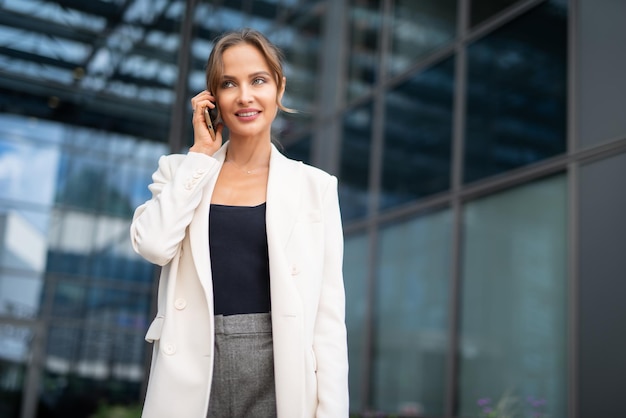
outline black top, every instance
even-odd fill
[[[214,296],[214,314],[227,315],[257,313],[270,313],[269,262],[265,221],[266,203],[254,207],[242,206],[231,206],[211,204],[209,219],[209,239]]]

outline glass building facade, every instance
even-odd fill
[[[626,0],[254,0],[226,1],[174,0],[5,0],[0,3],[0,417],[92,417],[105,405],[138,406],[145,390],[151,347],[143,338],[154,311],[157,270],[131,250],[128,229],[134,208],[150,197],[147,187],[160,155],[185,151],[192,142],[190,97],[204,88],[204,67],[216,35],[244,26],[261,30],[285,52],[287,87],[284,104],[300,112],[278,115],[274,132],[284,153],[338,175],[345,239],[344,261],[350,365],[350,412],[356,417],[377,416],[451,418],[494,416],[573,418],[620,416],[626,345],[626,256],[626,111]]]

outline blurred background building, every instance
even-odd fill
[[[626,0],[227,0],[1,0],[0,5],[0,417],[91,417],[99,404],[137,404],[142,401],[151,347],[142,340],[154,311],[155,269],[132,252],[127,231],[134,208],[149,197],[147,186],[161,154],[185,151],[192,139],[189,98],[204,87],[204,67],[215,37],[224,31],[247,26],[261,30],[286,52],[288,84],[285,104],[301,113],[279,116],[276,132],[285,153],[338,175],[345,232],[345,275],[350,357],[351,410],[356,417],[378,412],[383,416],[476,417],[505,400],[523,417],[620,417],[626,361],[626,71]]]

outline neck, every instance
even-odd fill
[[[257,140],[253,141],[230,138],[226,156],[226,161],[233,162],[240,167],[256,167],[269,164],[269,162],[271,151],[271,144],[270,140]]]

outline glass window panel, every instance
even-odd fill
[[[319,80],[318,73],[321,50],[320,34],[321,28],[321,14],[313,11],[297,21],[290,27],[286,27],[268,37],[282,49],[285,57],[285,74],[287,82],[284,100],[285,105],[296,109],[304,113],[300,117],[305,117],[307,112],[313,113]]]
[[[626,246],[626,195],[623,191],[626,174],[626,154],[622,154],[582,166],[580,170],[579,199],[579,276],[578,301],[579,328],[578,387],[579,392],[578,404],[580,417],[606,417],[614,415],[623,408],[622,382],[626,365],[626,335],[624,331],[626,283],[626,259],[624,250]]]
[[[31,343],[33,340],[33,333],[31,329],[9,324],[0,324],[0,411],[3,417],[19,417],[22,398],[22,391],[26,377],[28,364],[31,356]]]
[[[422,197],[446,190],[450,187],[454,61],[450,58],[422,72],[416,74],[400,85],[386,93],[382,185],[379,205],[382,209],[408,202]]]
[[[391,56],[388,61],[390,73],[394,74],[405,70],[417,60],[435,49],[451,42],[454,38],[456,30],[456,10],[457,0],[433,0],[417,2],[413,0],[396,0],[394,3],[393,22],[391,26],[392,46]]]
[[[50,229],[48,233],[49,243],[47,270],[53,272],[87,276],[89,272],[89,255],[93,252],[96,223],[97,216],[81,212],[66,210],[56,210],[52,213]]]
[[[349,109],[344,116],[339,175],[339,194],[343,220],[348,221],[366,216],[369,196],[368,190],[369,178],[370,147],[372,127],[373,107],[371,102],[353,109]]]
[[[43,272],[46,267],[46,260],[48,248],[46,233],[49,221],[48,212],[30,211],[7,207],[0,207],[0,268],[13,269],[24,272]]]
[[[469,182],[533,163],[563,153],[566,148],[566,102],[567,80],[566,74],[567,30],[567,19],[565,7],[548,1],[468,47],[468,72],[467,111],[464,174],[464,182]]]
[[[85,308],[85,313],[83,317],[89,323],[95,325],[103,325],[136,330],[141,331],[147,329],[147,317],[149,313],[150,298],[147,292],[130,291],[120,289],[92,286],[87,293],[87,300]]]
[[[103,199],[102,208],[104,213],[114,216],[127,219],[132,217],[135,208],[131,206],[132,198],[131,166],[128,164],[121,164],[111,156],[111,160],[109,160],[106,169],[105,187],[101,191],[103,194],[102,201]]]
[[[470,13],[470,22],[471,26],[475,26],[490,17],[518,2],[521,0],[471,0]]]
[[[84,336],[81,340],[76,366],[77,374],[83,377],[98,380],[122,378],[120,379],[140,382],[143,375],[143,367],[142,360],[145,347],[144,343],[134,335],[120,331],[110,332],[100,329],[90,327],[83,330]]]
[[[37,275],[26,273],[19,273],[12,270],[0,269],[0,316],[6,316],[20,318],[28,318],[32,319],[36,318],[40,310],[40,305],[44,284],[44,279],[41,275]]]
[[[464,247],[460,342],[460,416],[477,416],[486,408],[494,408],[500,402],[513,403],[515,411],[497,410],[496,417],[514,413],[520,416],[548,416],[556,418],[566,418],[567,370],[567,187],[566,178],[560,175],[468,203],[464,213]]]
[[[449,209],[391,225],[381,230],[375,306],[377,324],[375,330],[373,372],[373,407],[385,413],[414,416],[440,416],[444,412],[446,360],[448,349],[448,321],[450,270],[451,228],[451,214]]]
[[[369,92],[376,80],[376,75],[378,71],[378,42],[381,29],[381,0],[350,0],[349,28],[350,32],[348,74],[348,98],[353,99]]]
[[[27,132],[37,131],[40,135],[45,135],[43,128],[39,130],[40,125],[36,124],[32,126],[26,124],[20,129],[14,129],[5,132],[1,127],[4,119],[0,116],[0,199],[6,199],[38,204],[48,206],[53,204],[56,181],[56,175],[58,168],[60,156],[58,147],[44,144]]]
[[[361,411],[363,407],[362,391],[366,377],[363,372],[363,367],[366,361],[365,338],[367,331],[366,315],[368,310],[368,241],[368,236],[363,233],[346,237],[344,248],[344,278],[346,297],[346,322],[348,333],[348,351],[350,362],[349,384],[350,392],[350,411]]]
[[[86,328],[72,327],[59,323],[50,327],[49,331],[45,372],[43,379],[40,408],[53,410],[63,416],[91,416],[104,398],[110,404],[127,403],[137,403],[143,371],[143,341],[138,335],[117,331],[111,332],[95,327]]]
[[[62,160],[56,197],[56,202],[62,205],[84,210],[96,211],[102,208],[104,196],[109,191],[105,183],[106,177],[106,163],[102,156],[91,153],[87,154],[73,154],[67,153],[62,155]]]
[[[55,295],[54,296],[52,310],[52,316],[56,317],[77,318],[83,318],[85,313],[86,287],[83,285],[65,281],[59,281],[56,285],[54,291]]]

